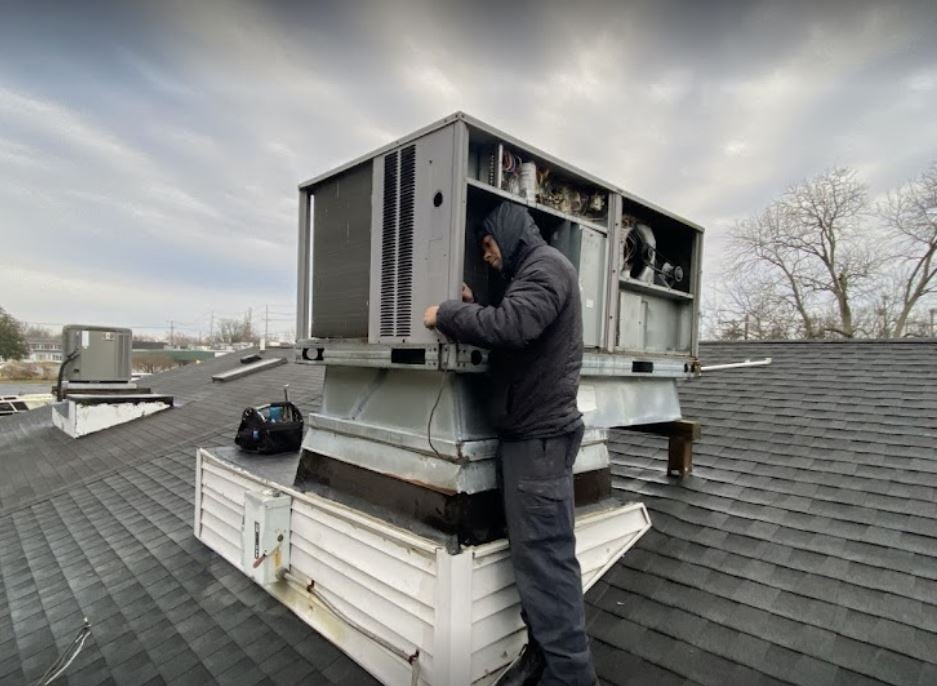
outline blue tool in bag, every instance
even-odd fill
[[[288,386],[284,386],[284,401],[271,403],[255,407],[248,407],[243,411],[241,420],[234,442],[244,450],[266,454],[271,454],[299,450],[302,442],[304,424],[301,411],[288,399]]]

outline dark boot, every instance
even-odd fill
[[[535,645],[525,645],[518,657],[501,676],[495,683],[495,686],[531,686],[539,683],[544,671],[545,663],[543,654],[539,646]]]

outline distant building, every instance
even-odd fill
[[[132,344],[132,348],[134,351],[143,350],[162,350],[170,346],[164,341],[151,341],[133,340]]]
[[[63,357],[62,350],[62,341],[60,337],[38,336],[34,337],[27,337],[26,341],[29,351],[29,355],[25,360],[31,362],[61,362]]]

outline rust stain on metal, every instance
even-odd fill
[[[453,489],[444,488],[421,481],[417,479],[402,477],[396,477],[400,480],[413,485],[417,486],[448,496],[456,495],[459,492]]]

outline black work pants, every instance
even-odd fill
[[[572,468],[584,433],[582,428],[572,433],[553,438],[520,440],[501,440],[499,452],[499,464],[511,555],[518,590],[531,641],[543,649],[546,665],[542,685],[593,685],[596,679],[586,632],[580,567],[575,554],[573,481]]]

